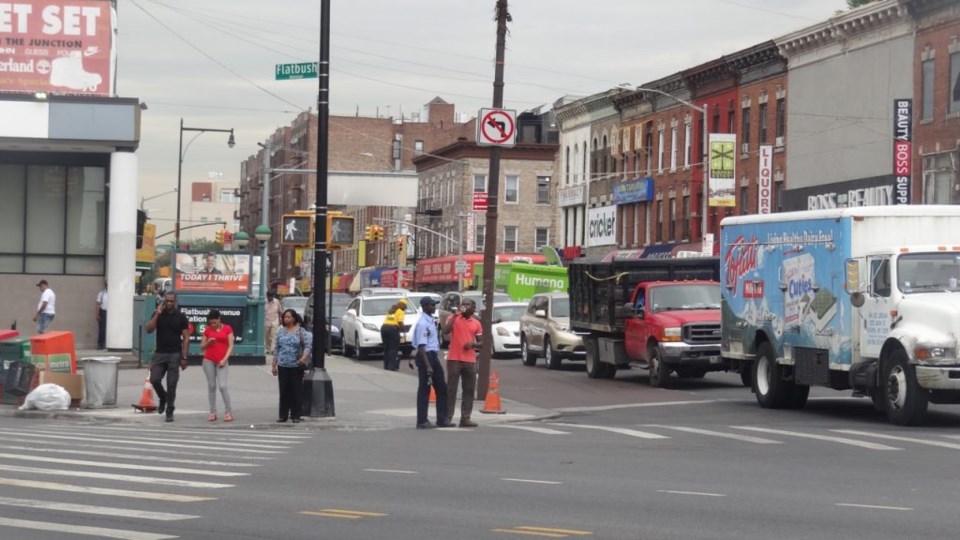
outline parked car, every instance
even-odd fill
[[[477,306],[477,317],[481,318],[481,312],[484,306],[482,291],[476,290],[468,291],[452,291],[445,293],[437,309],[438,325],[442,325],[449,315],[458,311],[461,301],[468,298],[474,300]],[[507,302],[511,302],[511,298],[506,293],[498,292],[494,292],[494,304]],[[441,333],[441,345],[447,345],[449,342],[449,335]]]
[[[420,302],[422,298],[426,297],[430,297],[434,299],[438,304],[442,301],[443,296],[437,293],[427,292],[412,292],[405,295],[413,305],[419,309],[420,309]]]
[[[389,295],[393,296],[400,295],[405,295],[410,293],[409,289],[390,287],[370,287],[366,288],[362,288],[359,293],[359,296],[380,296]]]
[[[491,333],[493,342],[493,355],[515,354],[520,352],[520,318],[526,311],[528,304],[523,302],[506,302],[495,304],[492,319]]]
[[[357,296],[349,305],[342,319],[343,348],[345,356],[352,356],[356,354],[359,359],[367,359],[373,353],[383,353],[383,347],[380,329],[390,307],[405,296]],[[411,329],[415,326],[420,314],[417,308],[409,301],[406,307],[404,324],[409,325]],[[408,357],[412,352],[412,330],[401,334],[401,354]]]
[[[351,302],[352,298],[348,293],[332,293],[332,305],[326,306],[332,317],[337,317],[343,313]],[[304,316],[304,326],[308,329],[312,328],[313,300],[312,292],[307,299]]]
[[[328,353],[334,351],[343,351],[343,344],[341,328],[342,320],[340,317],[335,316],[330,319],[329,329],[331,344],[330,342],[330,347],[327,351]]]
[[[308,301],[308,297],[302,296],[286,296],[281,299],[281,310],[285,311],[288,309],[292,309],[299,314],[302,320],[305,316],[305,309]]]
[[[547,369],[559,369],[563,359],[584,359],[586,353],[581,335],[570,331],[570,305],[568,293],[541,293],[532,297],[520,321],[521,358],[525,366],[536,366],[538,356],[543,355]]]

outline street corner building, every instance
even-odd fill
[[[116,96],[116,3],[112,0],[23,0],[13,3],[0,3],[0,191],[0,229],[0,293],[4,307],[0,328],[8,328],[16,321],[18,330],[26,336],[36,332],[32,320],[39,296],[36,282],[45,278],[57,295],[56,316],[51,329],[73,331],[77,348],[94,348],[97,342],[97,323],[91,312],[97,293],[107,280],[111,298],[106,347],[113,349],[131,348],[137,224],[138,159],[135,153],[139,143],[141,104],[138,99]]]

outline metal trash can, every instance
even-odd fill
[[[118,365],[121,359],[117,357],[89,357],[80,359],[83,369],[85,384],[85,408],[97,408],[116,407],[117,403],[118,373]]]

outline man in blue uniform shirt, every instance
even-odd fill
[[[452,427],[446,418],[447,406],[447,389],[445,376],[438,355],[440,347],[437,331],[437,323],[434,313],[436,309],[436,301],[428,296],[421,299],[421,304],[423,311],[414,330],[412,344],[416,349],[415,361],[417,366],[419,382],[417,396],[417,429],[430,429],[436,427]],[[435,391],[436,397],[437,424],[431,424],[428,418],[429,396],[431,381]]]

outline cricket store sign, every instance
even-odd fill
[[[116,13],[110,0],[20,0],[13,2],[0,2],[0,91],[23,92],[42,92],[107,96],[113,95],[116,58],[113,37],[116,27]]]
[[[894,171],[896,192],[894,204],[910,204],[911,198],[912,150],[912,99],[896,99],[894,103],[894,138],[893,147],[894,161],[893,165]]]
[[[591,208],[588,211],[587,226],[587,246],[591,246],[616,245],[616,217],[617,211],[616,206],[603,206],[605,207]]]

